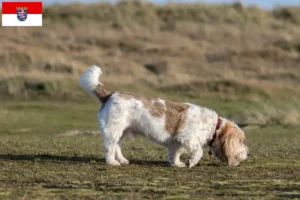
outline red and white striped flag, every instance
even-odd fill
[[[42,26],[42,2],[2,2],[2,26]]]

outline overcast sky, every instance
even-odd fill
[[[269,9],[273,8],[277,6],[300,6],[300,0],[243,0],[244,4],[247,5],[255,5],[265,9]],[[229,3],[236,2],[236,0],[149,0],[147,1],[159,4],[163,4],[170,1],[175,2],[187,3],[188,2],[194,2],[215,3]],[[110,2],[114,2],[116,1],[102,0],[42,0],[42,1],[45,4],[43,5],[47,5],[55,3],[71,3],[75,2],[86,3],[91,3],[105,1]],[[41,1],[41,0],[3,0],[6,2],[19,1]]]

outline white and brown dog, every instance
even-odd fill
[[[103,103],[102,107],[98,113],[98,120],[101,132],[104,138],[104,143],[107,164],[115,166],[122,164],[129,164],[129,161],[122,155],[120,143],[125,136],[130,134],[136,136],[140,135],[168,148],[168,159],[171,166],[182,167],[186,165],[180,160],[180,156],[186,151],[190,154],[189,165],[190,168],[197,164],[203,155],[203,147],[206,145],[210,146],[210,152],[230,166],[236,166],[242,161],[246,159],[250,153],[247,146],[243,142],[245,138],[243,131],[234,123],[218,116],[216,112],[190,103],[177,103],[157,98],[148,98],[127,93],[115,92],[111,92],[105,89],[102,83],[99,82],[99,78],[102,73],[100,68],[96,66],[92,66],[84,73],[80,79],[79,84],[82,88],[99,99]]]

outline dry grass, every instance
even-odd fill
[[[300,112],[299,96],[300,72],[298,68],[300,57],[300,15],[299,8],[279,8],[273,11],[264,11],[254,7],[246,8],[239,4],[210,6],[201,4],[156,6],[145,3],[123,1],[114,5],[108,4],[53,6],[44,9],[44,26],[35,28],[13,27],[0,27],[0,178],[0,199],[182,199],[243,199],[247,198],[262,199],[299,198],[299,133]],[[100,136],[95,136],[96,131],[81,131],[86,130],[97,130],[96,110],[100,106],[79,89],[77,82],[81,73],[91,64],[102,65],[103,73],[101,80],[109,89],[133,92],[148,96],[155,96],[176,101],[186,101],[214,109],[220,115],[233,120],[243,127],[247,136],[247,143],[253,155],[247,162],[235,169],[230,169],[205,155],[200,164],[191,170],[181,169],[172,169],[167,166],[165,149],[143,141],[129,141],[124,144],[124,153],[133,164],[120,168],[110,168],[105,165]],[[59,137],[59,135],[76,137]]]
[[[86,96],[77,86],[78,77],[89,65],[96,64],[101,66],[104,72],[101,78],[109,89],[114,90],[130,91],[149,96],[159,96],[178,100],[195,101],[201,100],[244,101],[254,104],[267,104],[268,109],[258,110],[267,117],[266,121],[274,121],[272,116],[281,116],[294,110],[296,114],[300,110],[297,100],[300,95],[299,85],[300,73],[298,68],[300,47],[299,8],[279,8],[273,11],[266,11],[253,7],[246,8],[239,4],[228,5],[176,4],[161,6],[156,6],[141,2],[127,2],[123,1],[114,5],[105,3],[89,5],[76,4],[72,5],[47,7],[44,11],[44,26],[39,28],[9,27],[0,27],[0,93],[2,99],[18,98],[27,99],[45,97],[55,99],[77,99]],[[285,117],[283,121],[294,123],[296,117]],[[247,118],[252,119],[254,114],[246,114]],[[290,104],[289,108],[282,104]],[[268,110],[276,110],[272,114]]]

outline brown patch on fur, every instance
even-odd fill
[[[148,109],[150,114],[155,117],[163,117],[165,112],[165,108],[164,104],[160,103],[157,99],[144,97],[133,94],[127,93],[123,93],[118,96],[120,96],[125,99],[129,99],[133,98],[138,100],[142,102],[143,106],[147,109]]]
[[[138,100],[142,102],[144,107],[149,110],[149,113],[154,117],[161,117],[166,116],[165,127],[166,131],[173,135],[177,134],[184,126],[187,112],[189,106],[183,103],[172,102],[170,101],[165,101],[165,105],[161,103],[156,99],[152,98],[148,98],[128,93],[120,93],[119,96],[126,99],[130,99],[133,98]]]
[[[166,127],[165,127],[168,132],[172,135],[174,135],[178,133],[184,126],[187,112],[189,106],[183,103],[180,103],[167,101],[165,102],[166,106]]]
[[[157,101],[153,102],[155,103],[152,102],[149,109],[150,114],[155,117],[163,117],[165,113],[165,108],[164,104],[161,103]]]
[[[133,98],[142,102],[145,108],[148,108],[152,99],[151,98],[147,98],[142,96],[134,95],[136,94],[126,93],[120,93],[119,96],[125,99],[129,99],[128,100],[132,98]]]
[[[99,84],[95,89],[94,92],[95,94],[102,103],[103,104],[105,104],[111,96],[113,93],[105,89],[104,86]]]

